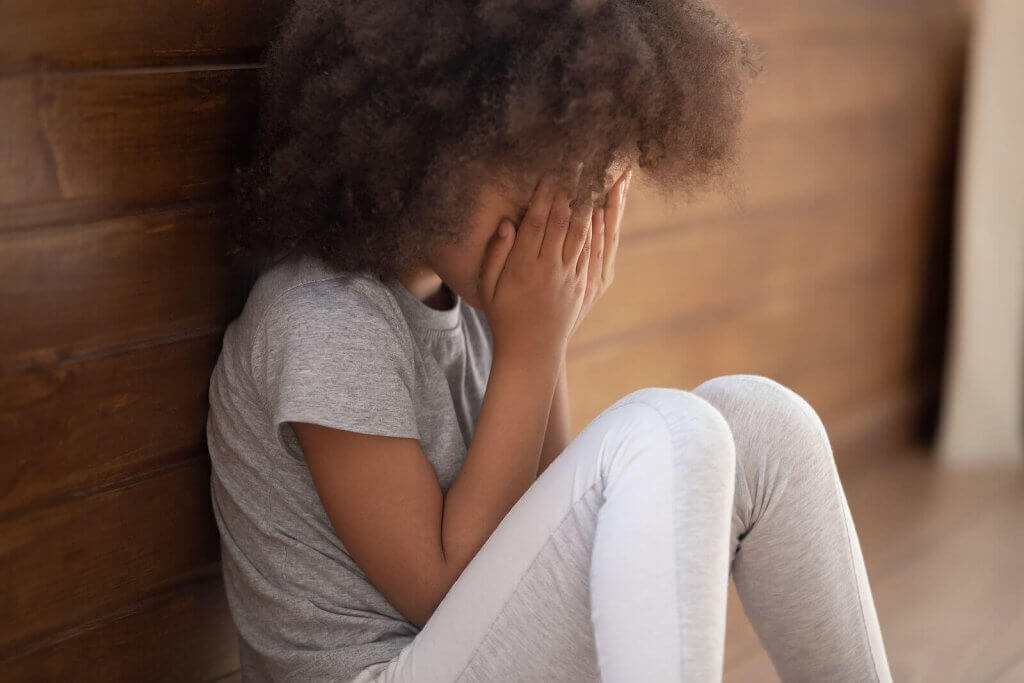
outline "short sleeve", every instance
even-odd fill
[[[284,447],[297,457],[303,456],[288,421],[308,422],[367,434],[419,438],[411,389],[414,372],[412,359],[404,349],[397,332],[379,307],[360,291],[336,286],[330,287],[314,284],[301,286],[285,294],[272,304],[254,335],[252,365],[257,390],[263,396],[275,436]]]

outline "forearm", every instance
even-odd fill
[[[563,354],[561,360],[557,384],[555,389],[549,414],[544,442],[537,472],[538,477],[547,467],[565,448],[571,440],[571,431],[568,392],[568,385],[565,355]]]
[[[442,551],[453,582],[494,530],[508,511],[536,479],[549,414],[563,354],[505,354],[496,349],[483,401],[472,441],[460,471],[445,495],[441,525]]]

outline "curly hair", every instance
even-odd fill
[[[528,171],[566,171],[582,161],[575,201],[602,202],[613,164],[628,159],[666,199],[728,177],[735,161],[746,75],[757,74],[748,40],[732,23],[700,2],[682,0],[299,0],[291,6],[270,46],[260,78],[260,110],[254,146],[233,179],[234,210],[230,253],[274,257],[296,249],[316,254],[334,268],[392,275],[419,264],[439,240],[459,240],[483,181],[519,182]]]

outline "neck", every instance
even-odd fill
[[[438,310],[448,310],[454,305],[454,299],[450,290],[437,273],[425,266],[405,273],[397,277],[398,281],[414,296],[428,306]]]

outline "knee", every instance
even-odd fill
[[[823,422],[814,407],[799,393],[771,378],[755,374],[729,374],[708,379],[693,389],[693,393],[702,397],[715,406],[729,423],[737,439],[760,439],[762,445],[768,445],[765,439],[779,447],[764,449],[777,457],[806,457],[811,454],[832,460],[833,454]]]
[[[685,467],[716,471],[725,481],[731,481],[735,468],[735,445],[730,425],[721,412],[711,403],[697,394],[677,388],[659,387],[645,387],[623,396],[616,405],[626,406],[628,410],[644,412],[648,419],[656,419],[669,442],[668,446],[676,459],[682,460]]]

